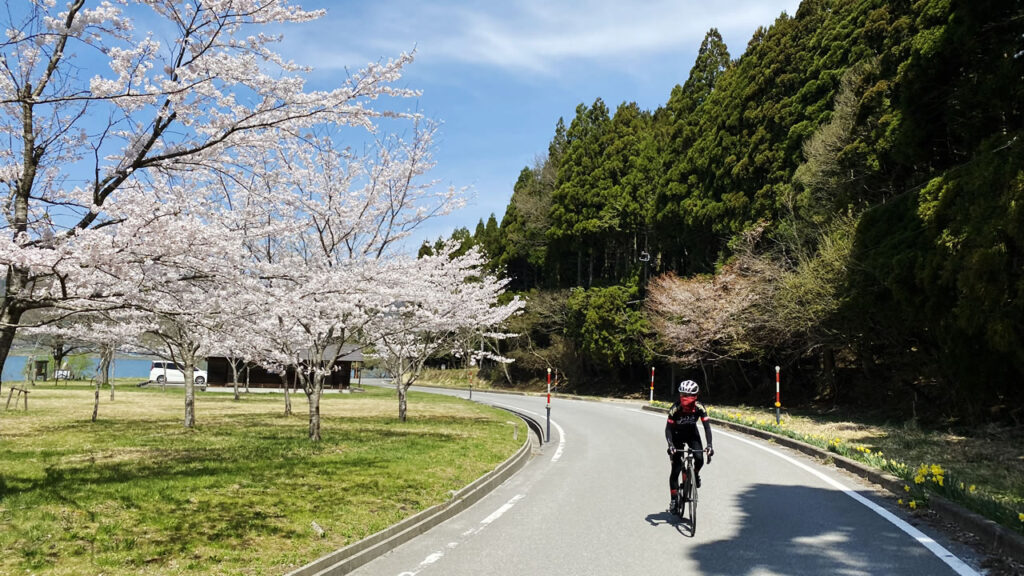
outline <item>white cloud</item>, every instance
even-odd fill
[[[652,53],[695,51],[709,27],[719,28],[735,57],[741,53],[755,27],[771,24],[783,10],[794,14],[799,0],[742,0],[699,2],[692,0],[652,0],[643,2],[560,0],[510,0],[503,2],[419,2],[411,0],[379,0],[366,8],[353,7],[347,10],[327,3],[328,16],[317,25],[323,34],[301,36],[301,53],[314,60],[310,63],[321,69],[348,67],[393,56],[413,48],[432,63],[460,63],[500,69],[513,73],[553,74],[568,61],[581,61],[626,67]]]

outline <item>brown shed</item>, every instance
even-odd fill
[[[341,350],[341,356],[336,363],[334,371],[325,383],[325,389],[349,389],[353,375],[360,367],[363,360],[362,347],[354,344],[345,344]],[[245,368],[240,368],[238,377],[240,386],[247,382],[250,387],[263,388],[282,388],[282,376],[258,365],[250,364]],[[220,356],[212,356],[207,358],[208,381],[210,385],[219,386],[231,385],[233,381],[232,369],[228,358]],[[295,386],[295,367],[289,367],[287,373],[287,381],[290,386]],[[332,347],[325,352],[325,356],[333,357],[338,347]]]

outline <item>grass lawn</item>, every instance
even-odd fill
[[[394,391],[374,388],[361,393],[324,395],[321,406],[323,441],[308,441],[308,406],[304,394],[293,396],[293,416],[285,417],[282,394],[250,394],[235,402],[230,394],[197,392],[195,429],[183,428],[184,396],[182,388],[138,389],[131,380],[118,386],[115,402],[102,390],[98,422],[91,422],[93,390],[85,384],[55,387],[47,382],[30,389],[29,410],[0,411],[0,574],[281,574],[438,503],[504,461],[521,445],[525,431],[520,422],[518,442],[513,437],[513,419],[505,412],[458,399],[412,392],[409,397],[409,421],[398,423]],[[314,521],[327,533],[321,538],[311,525]]]

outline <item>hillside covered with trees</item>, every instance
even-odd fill
[[[512,288],[528,297],[527,309],[511,328],[519,337],[500,344],[515,363],[490,377],[520,382],[541,378],[548,366],[558,370],[565,388],[578,392],[645,393],[650,366],[657,366],[659,397],[684,375],[697,376],[710,402],[743,401],[770,404],[774,399],[774,365],[783,366],[789,403],[810,401],[888,409],[908,417],[1019,423],[1024,419],[1024,162],[1021,107],[1024,102],[1024,8],[1014,2],[927,0],[911,2],[804,0],[795,15],[781,15],[772,26],[758,30],[737,57],[714,28],[707,33],[688,77],[668,94],[665,104],[650,112],[628,102],[612,108],[601,99],[578,106],[570,120],[557,122],[545,156],[519,173],[505,215],[454,233],[467,246],[482,245],[493,269],[510,278]]]

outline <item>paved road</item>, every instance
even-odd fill
[[[696,536],[690,536],[689,527],[668,513],[668,464],[663,438],[664,416],[640,410],[638,405],[553,399],[551,442],[519,473],[467,511],[355,571],[354,575],[464,576],[485,574],[610,575],[682,573],[697,575],[846,575],[885,574],[914,575],[975,574],[972,568],[954,556],[943,560],[921,542],[930,545],[942,556],[946,550],[920,533],[916,537],[873,510],[869,488],[844,474],[787,451],[719,429],[714,430],[716,457],[704,471]],[[545,420],[545,399],[474,392],[474,400],[531,412],[542,424]]]

